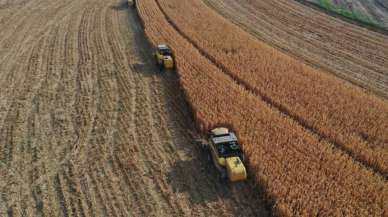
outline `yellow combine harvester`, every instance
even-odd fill
[[[167,45],[161,44],[163,45],[158,45],[156,52],[154,54],[155,58],[157,63],[161,69],[174,69],[175,65],[172,51],[171,50]]]
[[[232,182],[246,180],[247,178],[247,172],[243,162],[244,162],[244,156],[240,145],[236,136],[233,132],[229,132],[228,128],[216,128],[211,131],[207,142],[200,142],[201,148],[207,155],[208,159],[216,168],[219,172],[220,180],[228,180]]]

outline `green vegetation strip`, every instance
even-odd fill
[[[332,0],[320,0],[313,2],[317,5],[327,10],[334,12],[343,16],[360,22],[374,27],[383,28],[383,26],[380,22],[370,19],[369,17],[355,11],[352,11],[342,5],[337,5],[332,2]]]

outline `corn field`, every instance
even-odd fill
[[[388,103],[372,95],[365,93],[360,89],[323,72],[316,70],[293,59],[262,43],[257,42],[254,38],[223,20],[215,22],[217,16],[200,2],[187,1],[161,0],[161,4],[170,19],[184,34],[188,36],[199,49],[223,70],[252,92],[323,139],[329,141],[345,151],[366,166],[384,175],[388,175]],[[212,20],[212,22],[204,22],[204,20]],[[175,13],[176,10],[183,13]]]
[[[216,14],[200,1],[174,0],[151,0],[137,2],[137,9],[142,20],[148,38],[153,44],[168,43],[176,55],[177,71],[183,89],[199,125],[204,132],[215,126],[225,125],[235,130],[240,138],[249,161],[250,175],[255,178],[256,183],[265,189],[268,202],[272,204],[275,215],[284,216],[386,216],[388,212],[388,187],[386,183],[388,155],[386,147],[388,140],[388,105],[385,101],[334,77],[305,65],[256,40]]]

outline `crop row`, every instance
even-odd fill
[[[182,87],[193,110],[195,116],[203,131],[215,126],[227,125],[236,131],[244,146],[249,162],[250,175],[255,175],[257,183],[265,188],[269,201],[274,205],[274,212],[282,216],[311,216],[315,215],[330,216],[348,215],[353,216],[382,216],[388,212],[386,203],[388,192],[388,188],[383,178],[354,161],[352,157],[307,130],[297,122],[246,89],[209,60],[191,43],[177,31],[162,12],[156,1],[138,1],[137,8],[144,25],[146,35],[153,44],[167,43],[173,48],[176,57],[177,69]],[[200,16],[190,18],[195,20]]]
[[[388,175],[388,102],[368,93],[363,90],[324,72],[317,70],[283,54],[277,50],[265,44],[258,41],[253,37],[227,21],[212,11],[202,1],[176,0],[159,0],[160,7],[171,23],[211,60],[223,70],[254,93],[321,137],[347,152],[363,164],[384,176]]]

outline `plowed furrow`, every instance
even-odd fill
[[[100,172],[98,173],[97,173],[99,181],[101,184],[102,188],[101,188],[103,192],[105,200],[104,200],[107,205],[109,206],[110,212],[109,212],[111,216],[120,216],[120,210],[122,210],[117,199],[116,194],[118,193],[115,188],[113,188],[111,183],[114,183],[112,179],[112,177],[108,177],[106,174],[105,168],[101,168]]]
[[[82,217],[82,216],[86,216],[85,203],[84,205],[85,200],[84,196],[80,182],[80,180],[85,179],[85,174],[80,174],[76,167],[73,166],[75,165],[69,165],[68,170],[67,172],[66,170],[66,180],[72,193],[72,198],[74,205],[74,213],[78,213],[75,215]]]
[[[96,197],[96,209],[98,209],[100,214],[104,216],[109,216],[110,210],[108,203],[105,201],[104,200],[102,192],[102,188],[103,187],[99,186],[99,183],[96,178],[96,173],[100,172],[98,168],[94,168],[89,174],[91,175],[89,175],[91,182],[91,186],[93,190],[94,196],[95,199]]]
[[[20,190],[24,194],[31,194],[32,190],[28,190],[25,178],[29,177],[22,177],[22,171],[25,166],[24,162],[20,163],[20,155],[14,155],[13,151],[17,149],[17,153],[20,154],[20,144],[24,144],[23,137],[19,137],[24,135],[30,101],[35,95],[37,87],[39,87],[41,80],[39,73],[39,70],[41,66],[39,56],[42,52],[45,42],[45,38],[42,38],[36,46],[34,54],[30,58],[27,63],[28,64],[27,69],[28,76],[24,81],[23,89],[20,89],[11,106],[13,110],[9,110],[4,120],[4,124],[1,131],[4,132],[4,127],[8,127],[5,140],[1,139],[0,140],[3,141],[0,145],[5,145],[7,164],[11,173],[13,174],[14,181],[16,185],[10,185],[5,193],[9,195],[10,202],[9,206],[13,206],[18,201],[18,197],[13,196],[11,192],[18,193]],[[21,158],[22,160],[27,159],[29,163],[37,161],[38,159],[36,147],[33,145],[31,152],[27,154],[26,158]]]
[[[81,179],[80,180],[80,189],[83,195],[83,197],[81,198],[79,198],[83,204],[85,204],[87,205],[84,205],[85,213],[86,216],[96,216],[95,210],[91,193],[91,190],[88,183],[86,175],[83,175]]]
[[[148,207],[146,203],[138,203],[135,201],[143,201],[147,199],[147,197],[141,188],[141,186],[144,184],[137,181],[141,176],[137,170],[139,169],[134,166],[134,163],[128,160],[123,161],[119,159],[126,159],[126,156],[135,153],[127,153],[128,155],[123,155],[127,152],[121,152],[124,154],[115,157],[115,161],[117,162],[119,168],[119,172],[123,175],[123,180],[125,185],[128,190],[126,191],[128,200],[129,201],[128,206],[129,211],[130,215],[134,216],[138,216],[147,215],[147,213],[150,213]],[[138,177],[135,181],[133,177]]]
[[[63,187],[63,181],[60,174],[57,174],[54,178],[54,186],[57,196],[57,202],[59,203],[61,210],[61,215],[66,217],[70,216],[68,205],[68,198],[65,197],[65,193]]]

